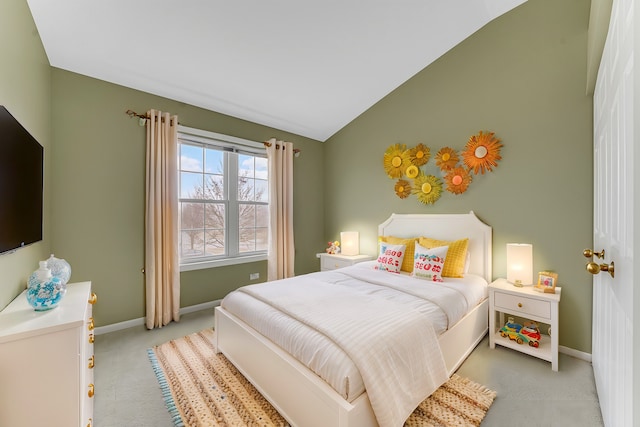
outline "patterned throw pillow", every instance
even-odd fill
[[[401,268],[402,263],[405,256],[405,245],[394,245],[383,242],[379,242],[379,255],[377,259],[377,263],[374,268],[380,270],[396,273],[399,273]]]
[[[444,246],[448,246],[449,248],[446,256],[446,260],[442,276],[457,278],[464,277],[464,270],[469,240],[468,238],[462,239],[455,241],[447,241],[434,239],[426,237],[422,237],[418,240],[420,245],[427,248],[432,248]]]
[[[448,247],[444,246],[429,249],[416,244],[415,250],[413,271],[412,276],[422,279],[438,282],[443,282],[442,273],[446,258]]]
[[[408,238],[401,238],[393,236],[379,236],[379,242],[384,242],[395,245],[401,244],[405,245],[405,255],[401,266],[401,270],[406,272],[411,273],[413,269],[414,248],[416,243],[418,242],[418,237]]]

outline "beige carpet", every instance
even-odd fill
[[[289,426],[278,413],[236,369],[222,354],[216,354],[212,341],[214,331],[208,329],[160,345],[148,350],[149,357],[161,387],[165,402],[176,426],[246,427]],[[405,427],[479,426],[495,397],[495,393],[483,386],[454,374],[450,380],[444,384],[418,407],[405,423]]]

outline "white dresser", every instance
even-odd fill
[[[68,284],[66,294],[57,308],[37,313],[28,303],[24,292],[14,299],[0,314],[0,426],[23,427],[45,426],[50,427],[93,427],[93,397],[94,393],[93,374],[94,359],[93,354],[93,329],[92,306],[98,299],[91,291],[91,282]]]

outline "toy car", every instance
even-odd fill
[[[509,317],[505,325],[501,328],[499,332],[502,337],[507,337],[512,340],[516,341],[518,344],[522,344],[522,343],[529,340],[526,337],[520,334],[521,328],[522,330],[522,325],[516,323],[512,317]]]
[[[524,324],[520,331],[521,334],[527,337],[529,341],[529,345],[538,349],[541,336],[537,323],[533,322],[534,321],[529,321]]]

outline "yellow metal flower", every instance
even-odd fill
[[[457,194],[462,194],[467,190],[469,185],[472,181],[472,177],[467,170],[463,167],[455,167],[448,172],[444,178],[447,185],[446,190],[452,193]]]
[[[426,204],[433,204],[440,198],[442,191],[442,183],[439,178],[432,175],[421,175],[414,179],[412,193],[415,194],[420,202]]]
[[[401,178],[407,167],[411,164],[405,144],[395,144],[389,147],[388,147],[384,154],[383,163],[385,171],[390,178]]]
[[[456,166],[459,160],[459,157],[457,152],[451,148],[447,147],[443,147],[443,148],[439,150],[435,157],[436,164],[441,170],[446,171],[450,170]]]
[[[395,192],[398,197],[402,199],[403,199],[407,198],[410,194],[411,190],[411,186],[409,182],[405,180],[401,179],[396,182],[395,187]]]
[[[417,177],[420,171],[416,165],[411,165],[407,167],[405,173],[408,178],[412,178],[412,179]]]
[[[463,152],[463,159],[466,166],[476,174],[480,173],[484,174],[485,171],[492,171],[492,167],[497,167],[497,161],[501,160],[500,149],[502,146],[499,139],[495,137],[493,132],[485,133],[481,131],[476,135],[470,137]]]
[[[430,158],[430,148],[420,143],[415,147],[409,150],[409,158],[412,164],[416,166],[420,166],[426,164]]]

